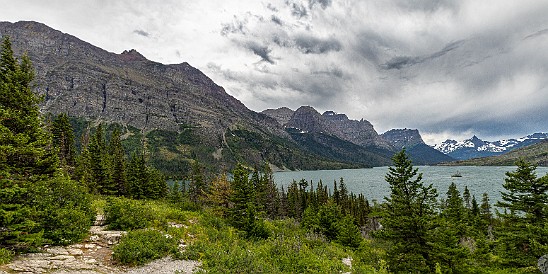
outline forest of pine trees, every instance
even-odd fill
[[[250,241],[259,241],[276,237],[267,223],[277,220],[293,220],[303,230],[358,254],[364,250],[380,249],[380,259],[369,263],[380,265],[395,273],[457,273],[486,272],[500,268],[520,269],[524,272],[535,272],[537,259],[548,252],[548,175],[538,178],[535,172],[536,167],[523,161],[516,163],[517,170],[506,174],[502,199],[496,203],[498,210],[493,211],[488,195],[483,193],[480,203],[466,186],[462,194],[453,182],[441,200],[435,187],[422,183],[422,175],[412,164],[404,150],[396,154],[385,178],[390,188],[390,194],[383,203],[371,205],[363,195],[349,192],[343,178],[329,186],[325,182],[294,181],[286,187],[277,188],[272,171],[267,163],[260,167],[250,167],[241,162],[233,170],[210,177],[199,162],[193,162],[190,174],[181,174],[182,180],[172,180],[169,185],[164,175],[148,164],[146,142],[136,151],[127,151],[123,145],[124,127],[99,123],[76,137],[69,117],[65,114],[42,117],[37,106],[41,99],[32,92],[33,69],[28,57],[14,58],[9,38],[2,41],[0,67],[0,249],[12,252],[27,252],[44,244],[66,244],[83,240],[96,214],[90,207],[94,195],[101,197],[122,196],[131,199],[164,200],[174,207],[210,213],[225,221]],[[82,138],[80,149],[75,146],[75,138]]]

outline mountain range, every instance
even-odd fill
[[[469,139],[461,141],[447,140],[434,146],[435,149],[458,160],[466,160],[474,158],[488,157],[493,156],[502,155],[514,150],[535,144],[548,139],[548,133],[536,133],[520,138],[495,141],[494,142],[484,141],[475,136]]]
[[[394,129],[379,135],[371,123],[365,120],[351,120],[344,114],[337,113],[333,111],[327,111],[321,114],[312,107],[308,106],[303,106],[294,111],[288,108],[269,109],[262,112],[278,121],[291,135],[293,139],[310,149],[316,148],[320,154],[330,152],[326,147],[336,149],[348,159],[370,159],[374,154],[378,163],[390,164],[390,156],[405,147],[408,153],[415,164],[433,164],[455,160],[437,151],[424,143],[417,129]],[[325,138],[325,136],[331,136],[341,140],[336,144],[327,142],[332,139]],[[348,148],[341,150],[340,146]],[[319,146],[324,148],[318,150]],[[384,159],[379,157],[384,155]]]
[[[389,165],[391,156],[402,148],[406,149],[414,163],[419,165],[453,161],[458,150],[471,148],[468,143],[461,146],[459,142],[449,140],[434,148],[426,145],[417,129],[394,129],[379,135],[371,123],[364,119],[356,120],[349,119],[345,114],[328,111],[321,114],[311,106],[303,106],[295,110],[287,108],[269,109],[259,113],[249,109],[199,70],[187,63],[173,64],[162,64],[148,60],[136,50],[127,50],[118,54],[106,51],[70,35],[51,28],[41,23],[24,21],[13,23],[0,21],[0,36],[10,36],[15,55],[28,54],[35,68],[36,74],[34,83],[35,91],[45,98],[40,109],[45,113],[57,114],[68,113],[77,133],[84,137],[100,123],[122,126],[124,145],[128,151],[145,144],[149,161],[168,175],[187,173],[193,162],[198,161],[211,170],[229,169],[240,161],[254,166],[268,161],[274,169],[325,169],[358,168]],[[474,148],[489,147],[487,143],[473,137]],[[521,144],[526,145],[531,141],[522,140]]]

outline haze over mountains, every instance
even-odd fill
[[[238,100],[228,94],[207,76],[187,63],[166,65],[150,61],[135,50],[127,50],[119,54],[111,53],[40,23],[32,22],[0,22],[0,35],[10,36],[16,56],[27,52],[36,70],[35,89],[46,98],[41,107],[43,112],[56,114],[63,113],[88,121],[86,131],[101,122],[109,124],[121,124],[125,129],[125,138],[140,138],[147,141],[151,160],[164,166],[163,172],[181,172],[188,170],[190,163],[197,160],[214,169],[230,167],[238,161],[250,164],[259,164],[265,161],[280,169],[307,169],[352,168],[389,165],[391,156],[402,147],[406,148],[415,164],[431,164],[452,161],[452,157],[425,144],[418,130],[404,129],[391,130],[379,135],[368,120],[351,120],[345,114],[328,111],[321,114],[311,106],[302,106],[294,111],[288,108],[271,109],[258,113],[250,110]]]

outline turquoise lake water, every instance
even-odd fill
[[[466,166],[451,167],[443,166],[418,166],[419,173],[423,173],[423,181],[426,185],[431,184],[438,190],[439,198],[444,197],[451,182],[455,182],[462,195],[465,186],[467,186],[471,194],[475,196],[479,204],[482,198],[482,193],[487,193],[493,205],[500,197],[500,191],[504,191],[503,185],[506,171],[515,171],[517,167],[488,167]],[[361,193],[370,201],[376,200],[380,202],[384,201],[384,197],[389,196],[390,192],[389,186],[384,179],[389,167],[377,167],[368,169],[325,170],[309,171],[287,171],[274,173],[274,180],[279,187],[284,186],[285,189],[293,180],[297,181],[304,179],[312,181],[315,187],[320,180],[332,190],[334,180],[338,182],[341,177],[343,178],[348,190],[356,194]],[[548,171],[548,167],[538,167],[536,172],[538,177],[546,175]],[[451,177],[451,175],[457,173],[461,173],[462,177]]]

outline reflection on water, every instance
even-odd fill
[[[504,191],[503,185],[506,171],[514,171],[517,167],[490,167],[468,166],[451,167],[443,166],[418,166],[419,173],[423,173],[423,182],[426,184],[432,184],[438,191],[439,197],[444,197],[451,182],[455,182],[462,195],[465,185],[470,191],[471,195],[474,195],[479,203],[483,193],[487,193],[493,205],[500,197],[500,191]],[[335,180],[338,181],[343,178],[348,190],[356,194],[363,193],[368,200],[372,200],[383,201],[385,196],[389,196],[390,190],[388,184],[384,179],[389,167],[377,167],[369,169],[335,170],[299,171],[278,172],[274,173],[274,180],[279,187],[284,186],[285,189],[294,180],[298,181],[302,179],[312,181],[315,187],[320,180],[331,189]],[[547,167],[537,167],[537,177],[545,176],[548,171]],[[461,177],[452,177],[455,173],[460,173]]]

